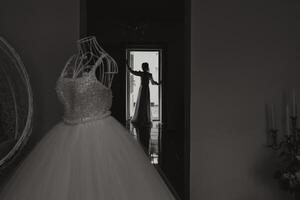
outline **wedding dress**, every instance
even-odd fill
[[[37,145],[17,169],[0,194],[0,200],[174,200],[173,196],[155,168],[150,162],[139,144],[130,134],[115,118],[110,115],[110,109],[112,102],[112,90],[97,79],[95,74],[97,66],[91,66],[91,70],[80,77],[73,78],[60,76],[57,82],[57,93],[64,106],[65,111],[63,121],[54,126]]]
[[[152,76],[151,74],[147,72],[138,71],[133,73],[136,73],[134,74],[141,77],[141,84],[139,90],[137,99],[136,104],[135,112],[132,119],[132,124],[136,126],[150,126],[152,125],[151,118],[150,99],[150,92],[149,85],[150,75]]]

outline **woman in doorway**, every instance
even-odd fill
[[[135,126],[143,127],[152,125],[151,118],[150,101],[150,97],[149,82],[150,80],[153,85],[160,85],[161,83],[154,81],[152,75],[149,71],[149,64],[146,62],[142,63],[142,71],[135,71],[130,68],[128,64],[128,62],[126,62],[127,70],[128,68],[129,72],[136,76],[140,76],[141,78],[141,84],[139,90],[138,96],[137,98],[135,112],[131,122]]]

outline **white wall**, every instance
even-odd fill
[[[295,87],[300,98],[300,58],[296,50],[300,45],[298,37],[300,32],[297,19],[299,7],[298,3],[288,3],[273,1],[218,1],[191,0],[192,5],[191,38],[191,134],[191,200],[286,200],[290,198],[279,189],[276,180],[272,177],[276,167],[276,158],[271,150],[265,147],[266,142],[265,125],[265,104],[271,102],[280,104],[283,92]]]

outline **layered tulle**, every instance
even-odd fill
[[[0,195],[0,200],[169,200],[174,198],[156,170],[150,163],[143,151],[141,146],[137,142],[121,124],[111,116],[102,119],[75,125],[68,125],[62,122],[58,124],[50,131],[46,135],[19,167],[14,175],[9,181]]]

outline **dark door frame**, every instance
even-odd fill
[[[191,90],[190,92],[191,86],[191,62],[190,55],[191,41],[190,37],[191,33],[191,0],[183,0],[185,3],[185,47],[184,51],[185,53],[184,58],[185,56],[184,79],[184,109],[185,109],[184,116],[185,121],[184,122],[184,130],[185,139],[184,143],[185,145],[184,149],[185,149],[184,155],[185,163],[184,162],[185,167],[184,178],[185,176],[184,185],[185,185],[184,192],[184,200],[190,200],[190,112]],[[80,0],[80,14],[79,37],[83,37],[87,35],[87,0]]]

